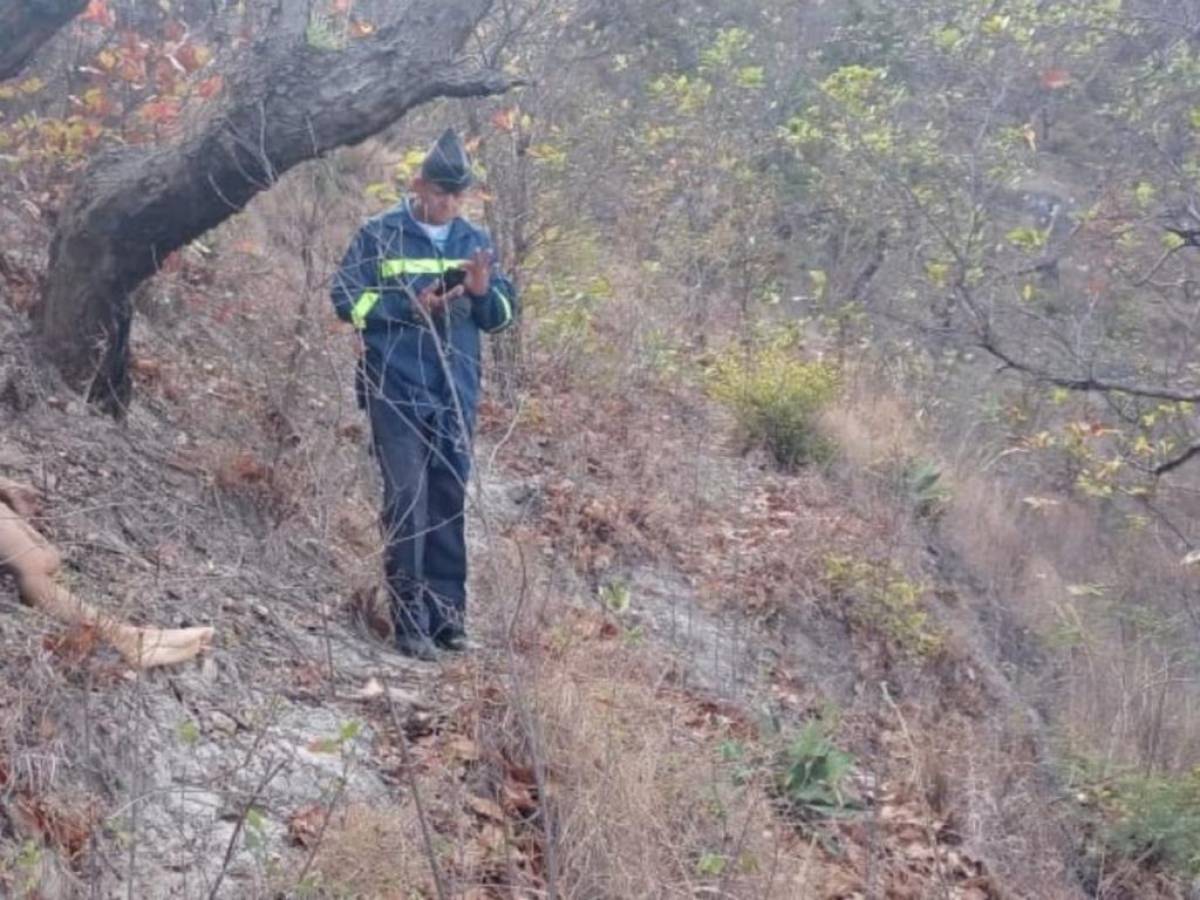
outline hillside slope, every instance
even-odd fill
[[[0,474],[38,488],[46,511],[34,524],[65,553],[68,582],[82,597],[139,623],[214,625],[216,648],[196,664],[136,674],[91,636],[32,615],[5,586],[4,661],[5,883],[18,896],[102,896],[433,895],[429,851],[451,896],[556,887],[566,896],[690,896],[710,888],[731,896],[1074,896],[1063,864],[1069,841],[1043,811],[1030,718],[977,638],[962,586],[942,583],[929,611],[940,649],[913,657],[890,622],[854,612],[856,600],[820,573],[834,552],[892,560],[921,579],[939,577],[924,547],[907,546],[885,508],[821,474],[783,475],[714,441],[721,417],[700,394],[531,391],[515,424],[499,406],[487,407],[473,510],[475,617],[487,649],[441,666],[412,665],[388,652],[363,620],[376,565],[373,467],[343,379],[327,377],[341,352],[334,342],[298,365],[285,417],[256,383],[263,360],[239,352],[262,313],[203,310],[166,328],[148,318],[137,338],[143,398],[118,425],[87,410],[31,352],[26,322],[6,304],[0,307],[0,379],[5,405]],[[843,821],[806,826],[776,800],[776,773],[790,740],[817,721],[857,760],[845,788],[863,810]],[[612,793],[633,759],[641,789],[669,798],[664,822],[628,822],[638,790]],[[217,297],[231,270],[189,265],[179,283],[200,282]],[[629,827],[673,842],[654,854],[628,846]],[[572,827],[602,811],[616,835],[572,835]],[[565,753],[598,752],[597,739],[608,745],[590,771]],[[430,834],[427,846],[414,800],[415,787]]]

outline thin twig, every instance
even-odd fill
[[[396,712],[387,681],[382,672],[377,676],[385,688],[384,693],[390,718],[396,730],[401,750],[401,760],[417,814],[427,858],[435,884],[438,900],[450,900],[439,868],[433,844],[431,831],[426,815],[406,734]]]
[[[215,900],[219,889],[224,877],[227,872],[245,823],[255,803],[272,780],[287,764],[287,760],[281,760],[268,770],[243,808],[237,820],[233,831],[227,844],[221,868],[209,893],[209,900]]]

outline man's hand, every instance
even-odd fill
[[[474,297],[481,297],[489,292],[491,280],[491,273],[492,251],[484,249],[475,251],[464,265],[466,276],[464,284],[465,291]]]
[[[431,316],[442,312],[449,302],[464,294],[464,287],[460,285],[444,293],[439,292],[439,282],[436,281],[419,293],[416,298],[416,302],[419,308]]]

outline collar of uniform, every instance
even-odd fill
[[[407,233],[421,238],[428,239],[427,235],[413,213],[411,207],[411,199],[406,197],[403,201],[387,214],[386,218],[390,219]],[[450,222],[450,229],[447,240],[447,245],[454,242],[464,224],[462,217],[457,217]]]

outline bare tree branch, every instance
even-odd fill
[[[491,6],[491,0],[422,0],[409,6],[398,20],[370,37],[336,49],[313,46],[301,36],[270,32],[259,41],[238,68],[224,75],[230,92],[225,104],[169,147],[131,150],[96,161],[82,177],[61,215],[51,250],[48,285],[39,319],[42,342],[69,381],[114,412],[122,410],[129,397],[128,338],[131,317],[130,292],[154,271],[165,256],[231,216],[295,165],[341,146],[361,142],[404,116],[410,109],[439,97],[473,97],[504,92],[518,82],[497,71],[466,68],[457,54]]]
[[[1182,466],[1200,454],[1200,444],[1193,444],[1184,451],[1173,458],[1162,463],[1157,466],[1152,470],[1154,475],[1161,476],[1169,473]]]
[[[975,341],[978,347],[1004,363],[1004,367],[1024,374],[1037,381],[1077,392],[1119,393],[1131,396],[1173,402],[1200,403],[1200,388],[1175,388],[1100,378],[1091,375],[1083,376],[1071,376],[1057,375],[1015,357],[1001,348],[990,334],[985,334]]]

